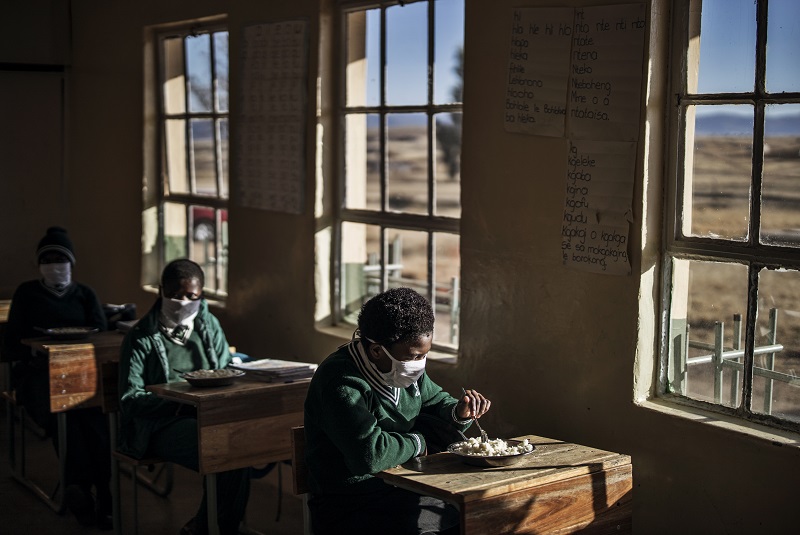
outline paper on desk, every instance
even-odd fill
[[[255,376],[268,381],[287,381],[307,378],[312,376],[318,365],[316,364],[276,359],[260,359],[252,361],[233,365],[229,367],[245,371],[250,375]]]

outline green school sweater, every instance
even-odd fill
[[[454,410],[458,401],[443,390],[425,374],[414,384],[403,390],[386,385],[368,364],[359,339],[341,347],[320,365],[312,378],[305,403],[304,421],[306,440],[306,458],[309,470],[309,487],[314,494],[350,494],[365,493],[382,484],[373,474],[401,464],[426,451],[425,436],[414,430],[415,422],[421,413],[438,418],[443,426],[451,426],[463,432],[471,422],[458,420]]]

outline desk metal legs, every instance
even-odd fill
[[[7,410],[9,442],[9,461],[13,478],[30,490],[55,512],[59,514],[65,512],[64,495],[64,484],[66,472],[67,439],[66,434],[66,413],[57,413],[58,451],[58,483],[52,493],[47,492],[27,475],[26,458],[26,416],[24,408],[7,401]],[[17,450],[16,424],[14,420],[18,420],[20,433],[19,440],[20,446]]]

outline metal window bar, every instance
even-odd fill
[[[687,349],[684,355],[688,355],[688,348],[712,350],[711,354],[685,358],[686,367],[677,368],[675,386],[683,395],[686,390],[686,372],[689,366],[701,364],[713,363],[715,368],[714,379],[714,402],[720,405],[724,372],[727,368],[732,374],[731,399],[734,406],[738,405],[738,375],[744,372],[744,364],[741,360],[746,352],[740,348],[741,314],[734,314],[734,347],[728,349],[724,348],[724,322],[715,322],[715,339],[713,344],[688,340],[688,327],[686,332]],[[754,347],[753,356],[765,355],[767,367],[753,366],[753,376],[765,377],[766,383],[764,394],[764,414],[772,414],[772,400],[774,388],[774,381],[780,381],[792,386],[800,386],[800,378],[795,376],[775,371],[775,355],[784,349],[783,345],[777,343],[777,327],[778,309],[771,308],[769,315],[768,345]]]

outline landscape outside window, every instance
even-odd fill
[[[182,31],[173,30],[160,38],[160,119],[162,127],[162,168],[163,184],[159,225],[160,259],[162,266],[175,258],[188,257],[202,266],[206,277],[205,291],[218,299],[227,295],[228,210],[229,186],[228,156],[229,152],[228,33],[224,28],[200,28],[193,26]]]
[[[454,352],[458,345],[460,286],[459,220],[460,216],[460,157],[463,77],[464,0],[432,0],[384,5],[373,9],[345,10],[345,92],[341,115],[344,128],[344,182],[342,190],[338,246],[338,293],[334,298],[338,320],[353,325],[362,303],[389,287],[410,286],[433,302],[437,320],[433,344],[439,350]]]
[[[663,392],[699,402],[702,406],[779,427],[800,430],[800,200],[800,71],[796,57],[800,46],[800,3],[793,0],[685,0],[676,6],[675,33],[686,32],[680,39],[682,57],[672,62],[685,68],[672,78],[680,84],[673,92],[676,133],[674,168],[675,186],[671,191],[666,256],[670,283],[665,290],[665,307],[669,314],[660,379]]]

